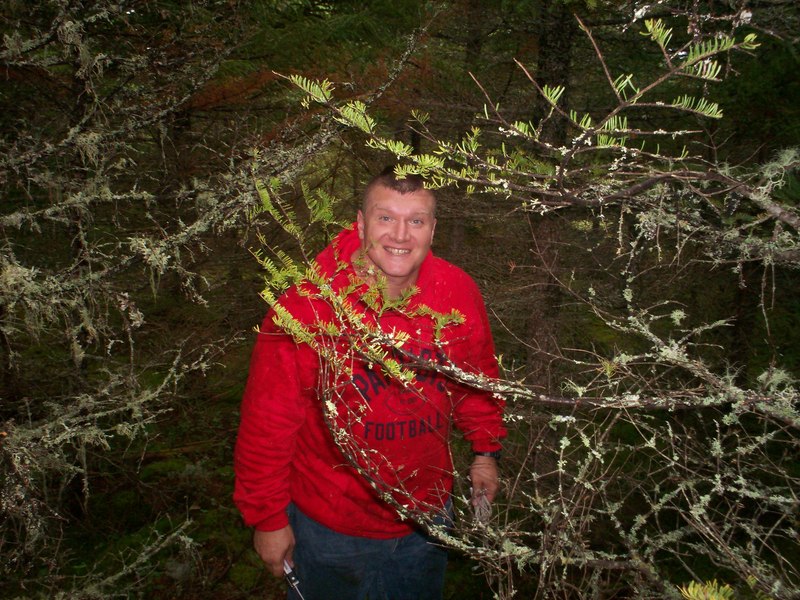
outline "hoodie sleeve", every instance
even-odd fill
[[[269,531],[280,529],[288,524],[286,509],[290,500],[289,485],[297,434],[305,419],[306,411],[312,396],[317,362],[313,357],[313,352],[307,345],[297,345],[292,337],[279,330],[272,321],[273,311],[269,312],[263,323],[252,354],[249,374],[242,402],[239,428],[234,454],[235,485],[233,498],[246,524],[260,530]]]
[[[482,452],[499,450],[501,445],[500,441],[507,435],[503,422],[504,401],[491,393],[461,384],[455,385],[454,424],[471,444],[474,451]],[[484,304],[479,290],[474,282],[469,278],[469,284],[462,286],[465,309],[465,326],[468,330],[466,356],[463,367],[467,372],[480,373],[491,378],[498,378],[499,370],[489,323]]]

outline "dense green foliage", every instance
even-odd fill
[[[800,11],[790,3],[737,2],[720,4],[505,1],[397,2],[231,1],[10,1],[2,7],[0,180],[4,191],[0,261],[0,574],[7,597],[243,597],[281,594],[281,585],[264,575],[231,502],[231,453],[252,335],[270,293],[305,274],[315,253],[355,212],[362,182],[388,161],[429,175],[441,186],[435,251],[470,271],[484,290],[504,371],[502,381],[470,381],[502,394],[508,403],[510,436],[503,465],[505,489],[489,523],[474,523],[458,483],[459,527],[446,541],[456,548],[447,595],[460,598],[519,597],[719,597],[794,598],[800,595],[798,527],[798,323],[800,91],[797,78]],[[394,342],[367,330],[353,352],[379,358]],[[488,582],[464,576],[477,564]],[[457,469],[465,464],[457,443]]]

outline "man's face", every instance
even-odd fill
[[[432,192],[423,189],[415,192],[404,194],[380,185],[371,190],[366,200],[364,212],[358,211],[358,232],[363,251],[371,263],[385,275],[390,296],[397,297],[402,291],[415,284],[421,264],[427,255],[432,242],[436,221],[434,217],[435,200]]]

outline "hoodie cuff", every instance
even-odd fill
[[[274,516],[256,523],[254,529],[258,531],[276,531],[282,529],[288,525],[289,525],[289,521],[288,516],[285,511],[282,511]]]

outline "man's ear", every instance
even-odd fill
[[[432,244],[433,242],[436,225],[437,222],[435,218],[434,217],[433,224],[433,225],[431,233],[430,243]]]
[[[357,216],[357,226],[358,236],[361,241],[365,240],[364,239],[364,219],[362,211],[358,209]]]

